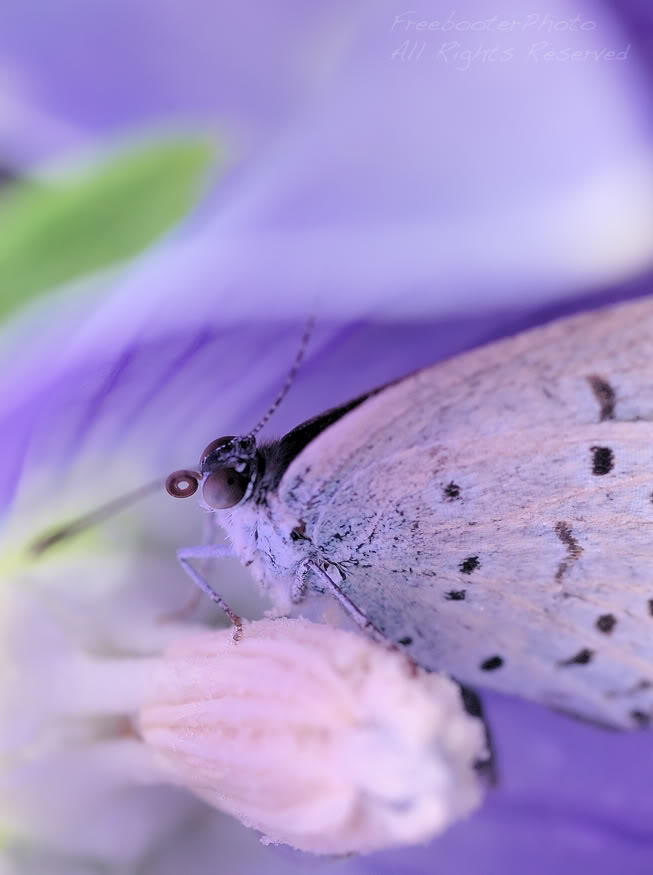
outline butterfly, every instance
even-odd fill
[[[367,632],[403,648],[417,664],[452,675],[465,684],[500,690],[612,727],[643,728],[653,717],[653,298],[557,321],[428,367],[308,420],[278,440],[258,442],[255,433],[217,438],[203,452],[198,471],[177,471],[167,479],[168,492],[180,498],[200,490],[202,504],[213,512],[232,546],[207,545],[179,550],[179,559],[195,581],[239,624],[240,620],[191,565],[194,558],[237,555],[282,615],[300,612],[305,597],[334,598]]]

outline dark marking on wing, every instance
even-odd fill
[[[453,590],[445,593],[445,600],[456,601],[460,601],[465,600],[466,594],[466,590]]]
[[[407,635],[399,639],[398,642],[401,645],[406,646],[410,646],[413,642],[413,641],[412,637]]]
[[[608,447],[592,446],[590,449],[593,455],[592,464],[592,473],[597,476],[606,475],[614,468],[614,452]]]
[[[561,661],[557,664],[561,667],[566,667],[574,665],[588,665],[594,656],[594,652],[588,648],[584,648],[568,659]]]
[[[595,375],[591,375],[586,378],[594,395],[600,406],[599,421],[615,420],[616,392],[605,378]]]
[[[650,616],[653,616],[653,599],[649,599],[648,602],[648,611]]]
[[[461,496],[460,495],[460,487],[452,480],[443,490],[445,500],[450,501],[459,500]]]
[[[458,568],[460,572],[464,574],[469,575],[474,571],[480,567],[480,562],[478,556],[470,556],[465,559],[459,564]]]
[[[544,395],[551,400],[555,401],[559,403],[559,398],[544,384],[541,388]]]
[[[598,617],[596,621],[596,626],[599,631],[605,634],[608,634],[612,632],[617,623],[617,620],[615,616],[611,614],[605,614]]]
[[[583,552],[583,548],[572,534],[572,529],[570,525],[563,521],[558,521],[555,526],[555,532],[560,541],[567,548],[567,558],[561,561],[555,574],[555,578],[556,582],[560,583],[563,577],[571,565],[579,559]]]
[[[646,728],[650,725],[651,721],[651,716],[649,713],[639,710],[632,710],[629,715],[641,728]]]
[[[480,669],[484,671],[493,671],[498,669],[503,666],[504,662],[503,658],[497,655],[491,657],[484,660],[480,665]]]

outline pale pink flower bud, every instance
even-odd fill
[[[350,632],[301,620],[262,620],[245,626],[242,639],[234,644],[231,630],[197,632],[173,646],[164,656],[149,705],[140,712],[141,731],[167,773],[213,805],[264,833],[266,842],[282,842],[313,853],[369,852],[390,846],[425,841],[479,804],[483,789],[472,764],[485,754],[486,741],[481,721],[466,714],[457,685],[445,677],[413,669],[404,656]]]

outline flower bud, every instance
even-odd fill
[[[265,833],[264,842],[283,843],[314,853],[369,852],[392,846],[425,841],[479,804],[483,791],[473,763],[484,756],[486,744],[483,722],[466,714],[458,687],[450,679],[415,668],[404,656],[353,633],[295,618],[251,622],[237,643],[229,630],[205,630],[176,643],[163,657],[150,704],[140,712],[141,732],[168,774],[214,806]]]

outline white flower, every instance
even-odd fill
[[[140,726],[145,742],[155,750],[163,767],[177,780],[214,805],[266,834],[265,842],[282,842],[313,853],[367,852],[427,840],[479,804],[483,792],[473,764],[484,755],[486,741],[482,722],[466,714],[458,687],[447,678],[415,669],[402,653],[391,651],[357,634],[302,620],[262,620],[245,627],[243,638],[235,644],[230,630],[202,630],[171,646],[160,665],[149,706],[140,711]]]
[[[39,477],[19,496],[2,544],[0,607],[0,728],[0,827],[9,847],[45,855],[48,861],[86,859],[127,868],[160,851],[169,833],[202,816],[203,805],[183,788],[277,839],[313,851],[360,850],[424,840],[478,804],[481,790],[471,764],[484,746],[483,726],[464,713],[456,685],[435,675],[407,675],[407,660],[357,635],[295,619],[247,624],[243,640],[233,647],[231,629],[214,629],[187,619],[160,621],[185,603],[189,590],[164,537],[180,525],[179,505],[153,500],[148,514],[140,506],[34,560],[25,549],[36,533],[80,512],[80,498],[91,479],[96,500],[134,479],[147,480],[147,469],[102,474],[97,459],[66,475],[55,495],[48,495]],[[239,853],[245,871],[259,871],[261,861],[254,832],[249,842],[243,836]],[[228,860],[233,842],[221,824],[226,819],[214,811],[212,829],[221,833],[220,853]],[[214,708],[208,734],[187,732],[203,708]],[[236,568],[228,565],[219,587],[233,600]],[[244,596],[233,602],[249,617],[262,609]],[[220,715],[217,691],[237,699],[228,713]],[[204,600],[192,616],[209,619],[213,607]],[[175,737],[169,734],[173,710],[180,719]]]
[[[166,618],[185,604],[191,587],[174,560],[173,538],[192,539],[193,518],[186,529],[176,504],[156,497],[34,559],[27,547],[37,535],[75,517],[89,507],[152,478],[152,471],[132,457],[132,464],[104,471],[102,460],[91,456],[61,477],[56,490],[33,471],[23,482],[0,542],[0,871],[69,875],[96,872],[137,872],[145,860],[153,860],[151,872],[158,872],[158,855],[170,854],[169,835],[184,836],[184,827],[208,819],[205,805],[165,781],[134,729],[133,719],[144,699],[160,654],[171,641],[193,628],[192,620],[205,621],[212,615],[204,600],[183,623]],[[220,836],[224,860],[233,854],[232,821],[213,812],[207,827]],[[244,871],[260,871],[262,854],[256,841],[236,837]]]

